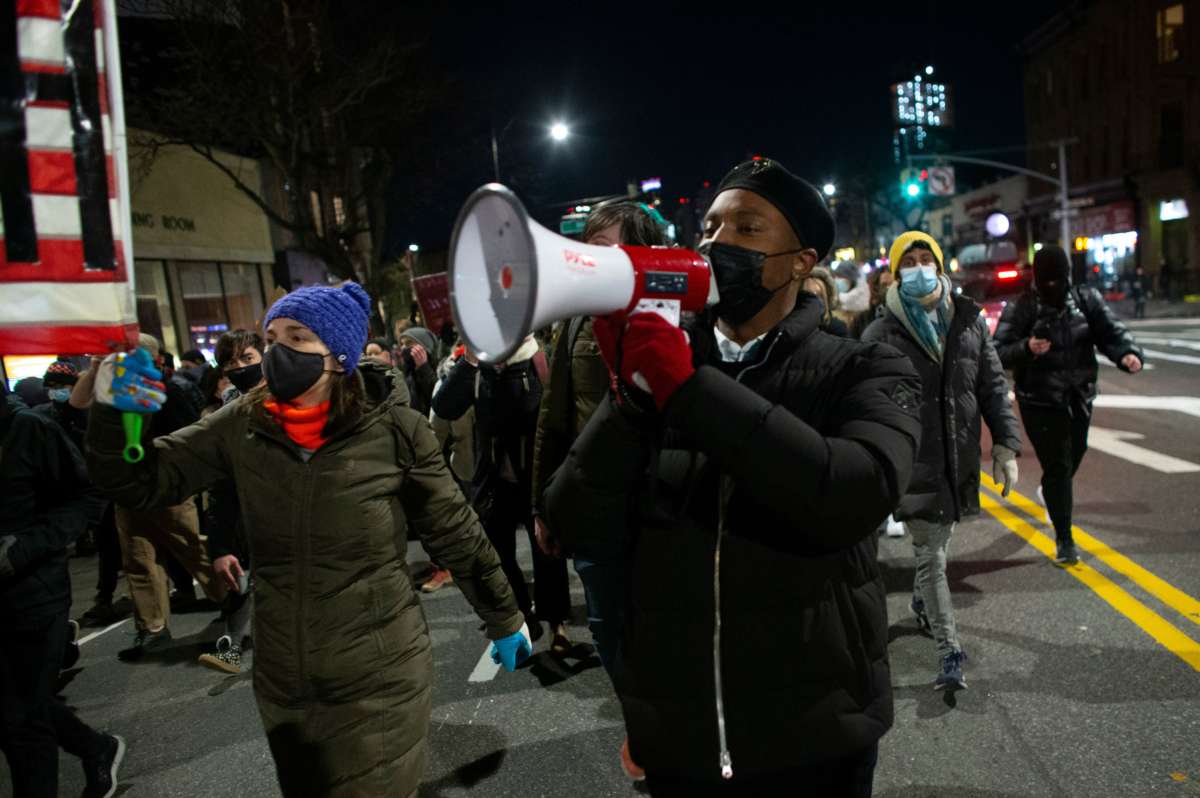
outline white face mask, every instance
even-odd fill
[[[937,266],[933,264],[908,267],[904,267],[900,269],[901,292],[911,297],[919,297],[926,296],[935,290],[938,283]]]

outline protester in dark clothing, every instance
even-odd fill
[[[1071,287],[1069,256],[1057,245],[1047,245],[1034,256],[1034,284],[1029,291],[1005,307],[995,332],[996,349],[1004,366],[1014,372],[1015,390],[1024,426],[1043,470],[1040,493],[1056,533],[1059,565],[1072,565],[1078,561],[1071,531],[1073,504],[1072,480],[1086,451],[1088,431],[1098,380],[1097,348],[1122,370],[1135,375],[1142,369],[1144,355],[1125,326],[1115,317],[1100,294],[1093,287]]]
[[[887,291],[884,314],[867,329],[862,340],[889,344],[907,355],[921,378],[922,442],[908,491],[893,514],[911,533],[917,562],[911,606],[921,626],[934,634],[940,666],[934,680],[935,689],[965,689],[963,670],[964,655],[957,632],[946,571],[949,542],[957,522],[979,511],[981,416],[992,433],[993,474],[1006,496],[1018,479],[1016,458],[1020,451],[1019,429],[1008,398],[1008,386],[980,307],[964,296],[953,294],[937,242],[925,233],[913,231],[900,235],[892,246],[890,261],[900,280]]]
[[[894,276],[889,268],[877,268],[870,273],[866,279],[870,294],[868,309],[855,315],[849,324],[849,333],[850,337],[861,340],[863,334],[873,321],[880,316],[888,290],[894,282]]]
[[[815,296],[821,301],[822,309],[822,321],[819,329],[838,337],[849,337],[848,325],[835,315],[839,307],[839,295],[834,278],[827,268],[819,266],[814,268],[811,275],[804,281],[803,290]]]
[[[382,367],[358,358],[366,341],[371,299],[358,284],[299,288],[277,301],[266,314],[268,346],[262,367],[268,383],[188,428],[147,445],[144,460],[133,465],[121,458],[124,435],[116,401],[145,400],[152,411],[162,395],[149,384],[154,372],[144,351],[120,358],[124,374],[115,376],[116,356],[102,367],[89,426],[89,462],[101,485],[121,501],[139,508],[169,505],[230,478],[238,486],[242,518],[255,564],[255,637],[254,692],[284,796],[384,795],[414,798],[424,770],[434,662],[428,629],[405,564],[408,534],[415,534],[454,571],[457,584],[484,622],[498,660],[512,671],[531,646],[498,560],[448,471],[426,420],[407,406],[407,390]]]
[[[819,192],[770,159],[742,163],[724,178],[706,215],[701,250],[711,261],[722,301],[683,332],[652,314],[598,318],[593,325],[606,362],[619,369],[619,398],[606,397],[546,490],[547,524],[576,536],[563,544],[583,554],[635,523],[627,618],[614,676],[628,731],[627,768],[640,764],[654,795],[795,795],[799,793],[869,796],[878,741],[892,724],[885,590],[876,563],[875,528],[905,492],[920,437],[920,384],[909,360],[891,348],[836,338],[820,331],[819,300],[800,291],[803,280],[833,244],[833,220]],[[629,386],[648,386],[650,398]]]
[[[228,591],[222,607],[223,633],[216,641],[215,652],[200,654],[199,663],[226,673],[240,673],[243,649],[250,635],[253,610],[251,572],[251,562],[235,483],[231,480],[224,480],[210,488],[206,507],[200,523],[207,539],[207,550],[215,574],[225,585]],[[218,372],[232,384],[222,397],[223,405],[231,404],[242,396],[265,382],[262,371],[263,339],[258,333],[246,330],[234,330],[223,334],[218,340],[215,352]]]
[[[81,455],[59,426],[30,410],[0,387],[0,640],[0,748],[7,759],[15,796],[53,798],[58,795],[58,747],[81,759],[88,783],[83,796],[111,796],[126,745],[119,737],[94,731],[54,697],[67,642],[71,595],[66,549],[86,527],[90,490]]]
[[[482,365],[469,351],[452,367],[432,401],[433,412],[442,419],[456,421],[474,407],[476,463],[471,486],[472,502],[499,557],[535,641],[542,635],[541,621],[548,623],[552,634],[552,651],[564,655],[573,647],[565,627],[570,615],[569,584],[565,561],[547,556],[535,543],[531,504],[532,488],[532,463],[538,408],[546,378],[545,359],[532,335],[503,366]],[[535,595],[531,597],[516,556],[516,528],[524,524],[531,543],[534,569]]]
[[[41,377],[27,377],[18,381],[13,388],[14,392],[28,408],[32,409],[48,403],[50,400],[45,388]]]
[[[533,459],[533,497],[535,534],[539,547],[549,556],[563,556],[552,531],[545,523],[540,510],[547,481],[565,459],[569,449],[609,390],[609,375],[595,341],[590,317],[565,320],[556,330],[549,376],[540,403]],[[622,632],[629,553],[616,546],[608,556],[593,558],[574,556],[574,567],[583,585],[593,643],[606,670],[611,673]],[[667,242],[660,226],[639,204],[623,201],[597,206],[588,217],[582,236],[584,243],[599,246],[661,246]]]
[[[411,326],[404,331],[399,340],[399,347],[396,365],[403,372],[410,391],[412,407],[427,417],[431,408],[433,390],[437,382],[437,365],[440,359],[440,349],[438,339],[428,330],[422,327]]]
[[[1145,306],[1147,289],[1144,268],[1138,265],[1129,280],[1130,294],[1135,304],[1135,318],[1140,319],[1145,318]]]

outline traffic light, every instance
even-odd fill
[[[901,170],[900,179],[902,197],[908,201],[914,201],[922,195],[924,189],[923,182],[928,176],[928,172],[924,170],[906,169]]]

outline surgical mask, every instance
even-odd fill
[[[47,391],[49,397],[52,402],[59,403],[65,403],[69,400],[71,393],[71,388],[55,388]]]
[[[910,298],[917,299],[925,297],[932,293],[938,286],[937,266],[932,264],[901,268],[900,271],[901,281],[900,292]]]
[[[317,353],[304,353],[278,343],[269,346],[261,365],[270,391],[275,399],[286,402],[301,396],[315,384],[326,370],[324,366],[324,355]]]
[[[767,289],[762,282],[764,262],[771,257],[801,252],[803,248],[773,253],[765,253],[719,242],[709,242],[697,249],[711,264],[720,298],[715,308],[718,317],[733,325],[743,324],[761,312],[776,294],[790,284],[790,280],[774,289]]]
[[[847,293],[850,289],[849,279],[839,277],[835,279],[835,284],[839,294]]]
[[[263,378],[263,371],[261,362],[227,371],[225,375],[236,388],[243,394],[247,393],[261,382]]]

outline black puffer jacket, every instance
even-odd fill
[[[606,397],[547,488],[546,509],[548,524],[576,537],[564,543],[582,553],[634,524],[627,622],[614,679],[623,707],[633,758],[646,769],[721,781],[721,753],[717,701],[722,699],[728,751],[736,778],[811,763],[856,752],[876,742],[892,724],[885,593],[876,564],[875,529],[904,494],[920,436],[918,379],[906,357],[886,346],[866,345],[818,332],[820,301],[803,295],[796,309],[765,340],[755,363],[702,365],[669,402],[664,424],[638,425]],[[711,326],[690,331],[697,350],[711,351]]]
[[[1097,394],[1098,365],[1095,354],[1097,348],[1115,364],[1124,370],[1120,360],[1131,352],[1144,362],[1145,358],[1129,331],[1111,311],[1100,294],[1093,287],[1071,288],[1062,309],[1049,306],[1040,301],[1035,292],[1029,291],[1005,308],[995,332],[995,345],[1003,366],[1014,371],[1016,396],[1020,402],[1037,405],[1064,407],[1073,401],[1091,402]],[[1051,340],[1051,350],[1038,358],[1028,350],[1027,341],[1032,336]]]
[[[907,493],[894,514],[897,520],[919,519],[939,523],[956,522],[979,511],[981,416],[987,423],[994,442],[1019,454],[1021,443],[1019,426],[1008,399],[1008,385],[979,306],[964,296],[952,296],[953,312],[942,358],[938,360],[920,344],[908,326],[896,287],[890,288],[883,314],[866,329],[862,340],[887,343],[908,355],[922,381],[922,443]]]
[[[70,607],[71,592],[66,549],[85,529],[94,492],[88,481],[82,456],[63,430],[52,420],[25,407],[15,396],[0,396],[0,537],[16,536],[8,555],[15,571],[9,578],[0,577],[0,621],[47,616],[66,611]]]

